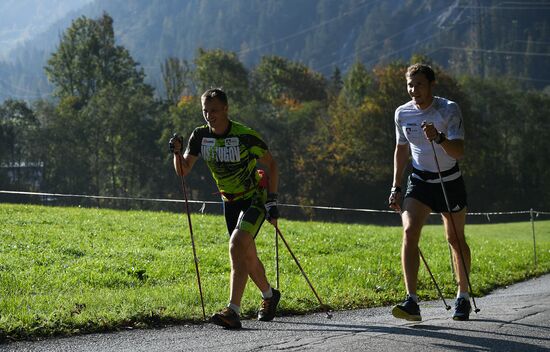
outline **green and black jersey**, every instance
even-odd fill
[[[223,135],[217,135],[211,132],[210,128],[206,125],[196,128],[191,135],[188,142],[186,153],[195,156],[201,156],[206,162],[211,172],[219,190],[226,200],[234,200],[240,198],[257,187],[259,180],[256,170],[257,159],[262,157],[269,149],[257,132],[235,121],[231,121],[227,132]]]

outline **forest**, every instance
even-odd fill
[[[535,209],[544,210],[550,202],[550,188],[544,184],[550,177],[550,155],[545,151],[549,127],[550,96],[543,91],[526,88],[522,83],[507,77],[487,78],[466,73],[458,75],[438,65],[424,53],[412,54],[409,60],[395,60],[369,68],[360,60],[356,60],[344,74],[336,65],[328,76],[313,70],[301,62],[274,55],[263,55],[253,67],[247,67],[235,52],[221,49],[199,49],[191,60],[175,56],[165,58],[160,67],[162,80],[161,94],[147,82],[145,73],[128,49],[117,43],[112,18],[106,13],[97,18],[79,17],[62,34],[56,50],[49,56],[44,69],[56,98],[31,101],[7,99],[0,106],[0,189],[79,194],[160,198],[182,198],[168,148],[168,140],[175,131],[187,138],[196,126],[203,124],[199,96],[208,87],[222,87],[228,93],[230,117],[257,130],[268,143],[281,171],[280,199],[282,203],[385,209],[392,178],[395,137],[393,117],[396,108],[408,100],[404,72],[410,63],[422,61],[433,65],[437,79],[436,94],[456,101],[461,108],[466,128],[466,155],[461,164],[468,191],[470,211],[494,211]],[[217,200],[215,185],[201,161],[186,179],[193,199]]]

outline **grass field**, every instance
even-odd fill
[[[188,322],[201,322],[202,314],[186,217],[173,213],[0,204],[0,340],[29,338]],[[401,228],[378,226],[286,221],[282,220],[279,227],[323,301],[336,310],[386,305],[402,300],[404,293],[400,263]],[[527,222],[479,225],[467,225],[466,231],[473,256],[471,279],[475,295],[483,295],[495,288],[550,271],[550,221],[536,221],[538,267],[534,267],[531,224]],[[195,214],[192,218],[207,316],[227,304],[229,263],[227,251],[227,236],[223,219],[219,216]],[[282,313],[301,313],[319,310],[318,302],[289,254],[280,242],[280,286],[283,296],[280,306]],[[446,297],[453,298],[456,288],[449,266],[449,253],[440,225],[430,225],[424,229],[421,247],[440,286]],[[258,252],[266,267],[268,278],[275,284],[275,259],[274,229],[265,224],[257,239]],[[254,317],[260,301],[260,294],[250,281],[243,299],[242,309],[244,317]],[[438,299],[437,293],[425,269],[421,266],[418,292],[422,300]]]

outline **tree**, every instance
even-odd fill
[[[161,66],[162,77],[163,81],[167,100],[173,104],[176,104],[183,95],[189,95],[192,83],[190,81],[191,71],[187,61],[172,57],[165,59],[165,62]]]
[[[49,59],[45,68],[48,79],[54,84],[56,95],[60,97],[73,96],[78,98],[81,107],[99,90],[108,85],[121,85],[125,82],[132,80],[138,82],[143,80],[143,72],[136,69],[137,65],[125,48],[115,45],[113,26],[113,19],[105,12],[102,17],[96,20],[90,19],[83,16],[73,21],[71,25],[62,35],[59,46]]]
[[[360,105],[371,90],[373,81],[371,74],[367,70],[365,66],[361,62],[356,61],[345,76],[341,93],[341,97],[347,100],[347,104],[356,107]]]
[[[278,56],[264,56],[259,64],[253,72],[255,89],[271,102],[278,103],[284,103],[289,100],[298,102],[311,101],[324,101],[326,97],[324,77],[320,74],[313,71],[306,66]]]
[[[544,112],[550,110],[550,98],[539,92],[521,90],[516,82],[502,78],[486,80],[469,77],[460,80],[460,86],[465,93],[471,106],[468,114],[464,114],[466,122],[466,153],[464,163],[464,171],[468,188],[475,191],[469,193],[469,203],[476,209],[506,210],[533,207],[543,207],[548,204],[550,194],[544,185],[550,175],[547,166],[550,161],[547,153],[543,152],[547,138],[548,124]]]
[[[249,95],[249,90],[248,73],[244,65],[240,62],[235,53],[223,51],[219,49],[208,51],[200,48],[194,62],[196,67],[195,74],[198,88],[201,93],[207,89],[215,87],[221,87],[225,90],[229,97],[230,101],[240,104],[245,104]]]
[[[136,64],[125,48],[114,45],[115,41],[111,18],[105,13],[99,20],[91,20],[84,17],[75,20],[63,35],[58,50],[52,54],[46,70],[61,100],[47,127],[50,153],[46,156],[48,182],[51,187],[62,187],[67,191],[90,192],[97,194],[124,195],[144,195],[155,186],[153,182],[162,159],[156,148],[156,139],[159,134],[154,119],[158,107],[153,98],[153,89],[143,82],[143,71],[136,68]]]
[[[88,153],[90,165],[90,178],[97,194],[126,195],[146,195],[156,171],[153,165],[159,165],[160,161],[155,142],[159,132],[156,130],[153,117],[156,113],[156,108],[150,90],[144,85],[132,87],[130,82],[123,90],[113,86],[104,87],[93,96],[82,111],[82,115],[87,130],[90,149]]]
[[[0,164],[2,172],[0,176],[0,182],[4,179],[7,184],[8,174],[9,171],[12,181],[12,186],[21,186],[36,185],[41,171],[39,162],[34,151],[40,148],[41,144],[37,137],[39,127],[39,123],[30,107],[23,101],[8,99],[0,107]]]
[[[58,106],[40,105],[37,112],[45,122],[40,132],[43,143],[39,151],[44,165],[44,189],[52,192],[84,194],[93,193],[94,188],[90,180],[89,151],[90,153],[89,135],[83,115],[79,113],[81,103],[77,97],[68,96],[60,99]]]
[[[343,81],[342,74],[340,70],[337,66],[335,66],[331,75],[327,88],[327,93],[329,100],[333,100],[337,98],[341,91],[343,87]]]

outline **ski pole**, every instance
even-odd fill
[[[319,302],[320,306],[325,310],[326,317],[329,319],[332,318],[332,314],[329,312],[329,308],[325,305],[323,303],[310,281],[303,269],[298,260],[294,254],[291,249],[280,230],[279,230],[278,226],[274,225],[277,233],[283,242],[296,263],[301,272],[312,291]]]
[[[183,168],[182,166],[183,158],[181,154],[175,154],[179,157],[180,163],[180,171],[181,175],[180,175],[182,190],[185,200],[186,211],[188,220],[191,241],[194,260],[197,279],[200,296],[201,303],[203,316],[203,320],[206,320],[205,310],[202,289],[199,270],[198,261],[194,239],[191,219],[188,201],[187,191],[185,182],[183,174]]]
[[[456,226],[453,218],[449,201],[447,195],[440,168],[433,141],[430,141],[434,157],[438,172],[438,174],[444,197],[449,216],[450,221],[453,228],[454,233],[456,237],[460,258],[464,271],[470,292],[472,300],[474,307],[474,312],[476,313],[480,311],[476,304],[467,268],[462,251],[462,246],[456,230]]]

